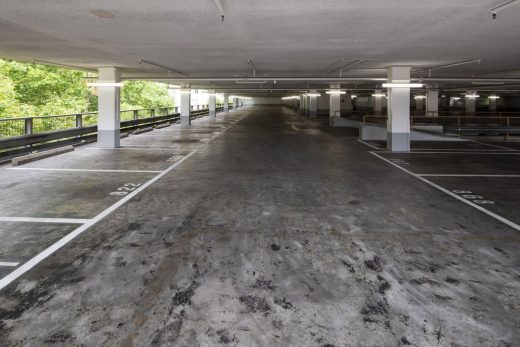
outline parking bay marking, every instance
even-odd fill
[[[41,223],[46,223],[69,224],[84,224],[90,221],[90,219],[85,219],[63,218],[50,218],[28,217],[0,217],[0,221],[7,222],[18,222]]]
[[[38,254],[4,277],[0,279],[0,291],[28,271],[84,232],[112,213],[142,191],[173,170],[178,166],[195,154],[202,148],[208,145],[214,140],[230,129],[237,123],[248,116],[246,114],[239,119],[239,120],[211,138],[208,142],[202,144],[199,148],[192,151],[182,159],[174,163],[169,167],[133,191],[122,198],[117,202],[104,210],[86,223],[80,226]]]
[[[406,173],[443,192],[470,206],[509,226],[516,230],[520,231],[520,225],[517,224],[493,212],[492,212],[477,204],[434,183],[425,178],[420,176],[397,164],[387,159],[375,152],[371,151],[370,153],[380,159],[392,165]]]
[[[23,167],[12,167],[6,169],[11,170],[22,170],[31,171],[29,170],[38,171],[52,171],[75,172],[93,172],[114,173],[159,173],[163,171],[159,170],[134,170],[112,169],[78,169],[56,168],[45,168]]]
[[[19,265],[19,262],[0,262],[0,267],[15,267]]]

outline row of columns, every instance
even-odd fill
[[[98,78],[99,82],[104,82],[106,85],[98,87],[98,146],[104,148],[115,148],[120,146],[120,90],[121,74],[119,68],[109,67],[98,69]],[[191,90],[183,87],[180,94],[180,123],[182,127],[191,126]],[[209,90],[209,98],[208,105],[210,117],[216,117],[216,90]],[[224,112],[229,112],[229,94],[224,92]],[[240,102],[238,97],[233,97],[233,108],[235,109],[244,104]]]

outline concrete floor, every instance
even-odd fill
[[[122,139],[123,149],[107,150],[80,148],[76,151],[22,166],[23,171],[0,167],[1,217],[67,218],[71,220],[0,221],[0,262],[19,262],[18,267],[0,267],[0,279],[18,268],[69,233],[89,225],[83,232],[0,291],[0,346],[82,345],[273,346],[519,346],[520,336],[520,214],[520,152],[473,142],[414,144],[414,153],[388,153],[376,143],[362,144],[352,129],[327,127],[321,120],[310,120],[285,108],[267,107],[244,109],[210,119],[197,119],[189,130],[172,127]],[[130,199],[119,193],[138,187],[146,188]]]

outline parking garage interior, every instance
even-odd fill
[[[98,112],[0,120],[0,346],[453,346],[520,346],[520,47],[520,2],[499,0],[423,1],[341,0],[317,1],[159,0],[145,2],[116,0],[73,2],[28,0],[0,2],[0,58],[80,70],[98,97]],[[170,85],[176,105],[125,113],[120,107],[120,88],[125,81],[152,81]],[[37,123],[69,118],[66,128],[39,129]],[[20,132],[2,133],[2,125]]]

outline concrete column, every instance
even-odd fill
[[[214,90],[209,90],[209,97],[208,102],[209,116],[212,117],[216,117],[216,91]]]
[[[105,148],[115,148],[120,146],[120,87],[109,86],[98,87],[98,147]],[[107,67],[107,68],[98,68],[98,76],[99,82],[118,83],[121,81],[121,76],[119,68]]]
[[[401,151],[406,152],[410,151],[410,88],[389,88],[387,95],[388,108],[387,109],[388,114],[387,125],[387,148],[392,151]],[[389,67],[387,73],[388,83],[409,83],[410,79],[411,67]]]
[[[341,94],[337,93],[331,93],[329,96],[329,110],[330,124],[333,125],[334,123],[334,117],[336,116],[336,112],[341,112],[341,104],[340,100]],[[337,90],[339,93],[340,85],[340,84],[331,84],[330,87],[332,91]]]
[[[346,93],[342,95],[341,96],[341,107],[342,113],[351,114],[353,110],[352,96],[352,92],[350,91],[346,91]]]
[[[311,118],[313,118],[317,117],[317,96],[309,96],[309,114]],[[310,93],[313,94],[317,94],[317,90],[313,89],[315,90],[310,90]]]
[[[373,97],[374,114],[378,115],[382,113],[383,97],[381,96],[373,96],[372,99]],[[380,89],[376,89],[374,92],[374,94],[378,95],[382,95],[382,90]]]
[[[415,98],[416,111],[420,111],[424,110],[424,104],[425,98],[424,98],[420,96],[417,98]]]
[[[182,127],[186,127],[191,125],[191,90],[189,89],[181,89],[181,108],[180,123]]]
[[[304,114],[307,115],[309,114],[309,98],[306,94],[304,97]]]
[[[496,111],[497,107],[497,99],[495,98],[491,98],[487,99],[489,100],[489,111],[494,112]]]
[[[429,116],[436,117],[438,116],[439,106],[439,91],[437,90],[428,90],[426,94],[426,115]]]
[[[224,112],[228,112],[229,110],[229,95],[228,93],[224,93],[223,101],[224,105],[223,104]]]
[[[236,109],[234,110],[238,109],[239,105],[239,99],[236,97],[234,97],[233,100],[233,109]]]
[[[476,102],[477,98],[473,97],[465,97],[465,101],[466,113],[470,114],[476,112]],[[478,94],[474,91],[471,91],[471,90],[466,92],[466,95],[475,95]]]

